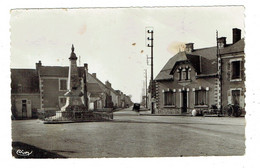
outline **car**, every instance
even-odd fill
[[[135,111],[139,112],[140,110],[140,103],[134,103],[133,108],[132,110]]]

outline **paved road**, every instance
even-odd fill
[[[128,109],[114,113],[114,120],[107,122],[91,122],[63,124],[44,124],[39,120],[20,120],[12,122],[13,134],[13,141],[29,144],[65,157],[85,157],[89,158],[96,157],[161,157],[184,156],[210,156],[215,155],[219,156],[234,155],[243,155],[245,152],[245,122],[244,118],[212,117],[198,117],[176,116],[143,116]],[[149,112],[140,112],[143,114]]]

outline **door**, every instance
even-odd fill
[[[186,113],[187,111],[187,91],[182,91],[182,113]]]
[[[27,100],[22,100],[22,118],[27,118]]]
[[[98,106],[98,103],[97,99],[94,103],[94,110],[96,110]]]

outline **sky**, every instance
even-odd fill
[[[244,37],[244,8],[241,6],[229,6],[227,7],[177,7],[145,8],[90,8],[68,9],[44,9],[12,10],[10,22],[11,40],[11,68],[35,68],[35,63],[41,60],[42,64],[46,66],[68,66],[71,49],[71,45],[74,44],[76,55],[81,58],[78,62],[81,66],[85,63],[88,63],[90,73],[97,73],[97,77],[103,82],[107,80],[112,83],[112,87],[116,90],[120,90],[128,95],[132,95],[132,101],[140,103],[143,92],[144,81],[144,69],[147,69],[148,75],[148,82],[150,77],[150,67],[147,63],[146,56],[150,57],[151,49],[146,46],[146,40],[147,36],[145,32],[146,27],[153,27],[154,33],[154,78],[156,76],[169,59],[179,51],[185,43],[194,43],[194,48],[210,47],[216,45],[216,29],[220,37],[222,36],[227,37],[227,43],[232,43],[232,28],[237,28],[242,29],[242,37]]]

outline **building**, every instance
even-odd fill
[[[45,111],[54,112],[61,110],[61,108],[65,106],[66,102],[66,98],[64,95],[68,90],[68,77],[69,67],[67,66],[64,67],[60,66],[43,66],[40,60],[36,65],[36,69],[11,69],[11,91],[12,113],[14,118],[30,118],[37,117],[37,111],[47,112]],[[119,96],[115,90],[112,87],[111,83],[107,81],[104,85],[97,77],[96,73],[90,74],[88,71],[88,64],[85,63],[83,67],[78,67],[77,71],[79,79],[81,86],[81,92],[85,95],[81,97],[81,98],[88,110],[94,110],[94,111],[111,109],[116,108],[119,104]],[[72,54],[76,56],[74,52],[74,47],[72,47]]]
[[[228,104],[238,104],[244,109],[244,67],[243,63],[244,61],[244,39],[241,39],[241,30],[237,29],[233,29],[233,44],[226,44],[226,37],[217,38],[217,46],[210,47],[206,48],[194,49],[194,43],[187,43],[185,50],[178,53],[170,59],[155,78],[156,84],[156,98],[155,109],[156,113],[167,114],[183,114],[191,112],[195,108],[209,108],[212,106],[216,106],[220,109]]]
[[[220,52],[219,52],[221,60],[221,74],[222,78],[221,89],[221,102],[223,107],[224,107],[229,104],[237,104],[244,109],[245,107],[245,90],[246,92],[245,83],[245,70],[244,66],[245,60],[244,45],[245,47],[244,40],[245,39],[241,39],[241,30],[234,27],[233,32],[233,41],[231,45],[226,44],[226,40],[223,40],[223,42],[220,46]]]
[[[11,69],[11,102],[12,108],[11,106],[12,115],[15,119],[36,118],[37,116],[37,111],[40,107],[40,99],[39,82],[37,72],[35,69]]]

